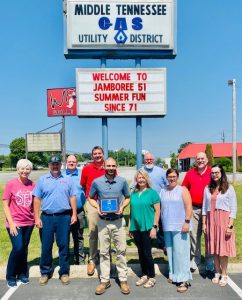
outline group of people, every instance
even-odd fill
[[[186,292],[192,278],[192,272],[196,270],[201,262],[201,237],[203,231],[206,238],[206,269],[214,272],[213,283],[224,287],[228,281],[227,271],[228,257],[236,255],[235,246],[234,223],[237,207],[236,195],[233,186],[229,184],[222,166],[216,165],[210,167],[205,153],[201,152],[196,155],[196,166],[187,172],[182,184],[178,185],[179,172],[171,167],[166,171],[154,165],[155,159],[151,153],[145,154],[143,167],[136,172],[134,180],[129,188],[126,179],[118,175],[117,164],[113,158],[104,159],[103,149],[96,145],[92,150],[93,162],[84,167],[81,173],[77,168],[77,158],[73,155],[68,156],[66,162],[67,169],[61,173],[61,159],[57,156],[52,156],[49,161],[49,173],[40,177],[36,185],[28,178],[33,167],[28,159],[20,159],[17,164],[18,178],[8,181],[3,194],[3,206],[6,217],[6,225],[12,245],[12,250],[7,263],[6,279],[9,287],[15,287],[18,280],[23,284],[29,283],[27,260],[29,241],[35,224],[39,228],[41,244],[40,271],[41,275],[39,285],[46,285],[53,274],[52,255],[52,248],[55,239],[59,250],[59,274],[62,284],[66,285],[70,283],[69,273],[70,269],[69,254],[70,231],[73,238],[75,264],[84,264],[86,254],[84,250],[83,235],[85,224],[85,211],[88,219],[89,237],[89,251],[87,273],[91,277],[95,272],[96,266],[100,262],[100,281],[94,293],[101,296],[110,286],[110,249],[112,241],[116,250],[116,263],[121,293],[130,294],[127,276],[128,271],[126,259],[126,226],[123,211],[130,204],[129,233],[137,247],[142,276],[136,282],[136,286],[151,288],[156,284],[154,264],[152,256],[152,240],[157,238],[159,243],[168,257],[169,275],[167,281],[177,285],[177,292]]]

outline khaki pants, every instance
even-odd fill
[[[118,275],[120,282],[127,281],[127,274],[128,268],[127,270],[126,253],[126,241],[125,222],[124,217],[113,221],[107,221],[99,218],[98,225],[98,235],[100,246],[100,276],[101,282],[106,282],[110,280],[110,251],[111,241],[112,239],[117,253],[116,266],[118,273]]]
[[[193,207],[192,229],[192,230],[190,234],[191,240],[191,265],[190,263],[191,268],[196,269],[196,268],[201,262],[201,246],[202,226],[202,209],[197,207]],[[205,259],[206,269],[212,271],[214,267],[213,264],[213,256],[208,254],[205,248]]]
[[[193,267],[195,269],[197,265],[199,265],[201,261],[201,245],[202,225],[202,209],[200,208],[193,207],[192,229],[191,233],[190,237],[191,235],[191,267]]]
[[[88,220],[89,234],[89,261],[93,261],[96,265],[97,262],[98,246],[98,230],[97,226],[99,218],[99,216],[96,208],[94,208],[87,200],[86,204],[87,216]]]

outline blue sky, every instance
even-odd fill
[[[189,141],[197,143],[220,142],[223,130],[226,142],[231,142],[232,133],[232,88],[227,86],[228,79],[236,78],[237,86],[237,140],[242,142],[242,57],[242,1],[208,0],[199,1],[177,0],[177,57],[173,60],[142,60],[141,67],[167,67],[167,114],[164,118],[156,119],[143,119],[142,140],[142,148],[150,150],[158,157],[167,157],[172,152],[176,152],[180,144]],[[63,34],[62,1],[58,0],[13,0],[1,2],[0,34],[1,38],[0,57],[0,85],[1,89],[0,144],[8,144],[15,138],[23,136],[27,133],[39,131],[61,121],[61,118],[48,118],[46,104],[46,89],[50,88],[75,86],[75,68],[100,67],[100,60],[65,60],[63,52]],[[101,119],[81,119],[69,116],[66,120],[66,138],[68,150],[80,152],[89,152],[94,145],[102,144],[102,136]],[[109,119],[109,149],[118,149],[122,147],[135,151],[136,134],[135,129],[135,119]],[[107,60],[107,67],[134,67],[134,60],[115,61]],[[8,150],[0,146],[0,154],[6,154]],[[53,129],[58,131],[60,126]]]

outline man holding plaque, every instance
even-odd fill
[[[117,164],[113,158],[108,158],[105,162],[105,175],[98,178],[93,181],[90,191],[88,201],[97,211],[99,215],[98,226],[98,235],[100,246],[100,283],[97,287],[95,293],[99,295],[103,294],[107,288],[111,287],[110,278],[110,255],[109,251],[111,244],[111,240],[113,240],[117,255],[116,265],[119,279],[121,292],[124,294],[129,294],[130,292],[127,280],[126,246],[126,242],[125,221],[123,217],[123,209],[129,204],[130,200],[129,188],[126,180],[122,177],[116,175]],[[94,200],[96,196],[98,200]]]

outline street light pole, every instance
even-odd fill
[[[236,80],[234,79],[231,80],[228,80],[228,84],[229,86],[232,85],[232,139],[233,151],[232,149],[233,155],[233,160],[232,158],[233,164],[233,175],[232,179],[234,184],[236,180]]]

